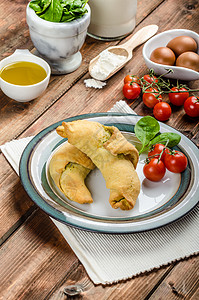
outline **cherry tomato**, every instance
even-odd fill
[[[187,165],[187,159],[185,155],[182,152],[173,150],[165,154],[164,161],[165,167],[171,172],[176,173],[180,173],[184,171],[186,169]]]
[[[155,118],[160,121],[164,121],[168,120],[171,115],[172,111],[170,105],[168,103],[164,102],[159,102],[161,103],[157,103],[154,107],[153,112]]]
[[[199,117],[199,99],[194,96],[190,96],[192,97],[187,98],[185,102],[184,103],[184,109],[187,115],[191,117]]]
[[[143,97],[142,98],[144,103],[147,107],[152,108],[158,103],[162,101],[162,97],[163,96],[159,95],[159,91],[155,88],[149,88],[143,93]]]
[[[140,86],[136,83],[126,83],[125,85],[124,83],[123,90],[123,94],[127,99],[131,99],[133,100],[137,98],[140,94],[141,90]]]
[[[145,164],[143,168],[143,172],[146,178],[150,180],[151,181],[159,181],[164,177],[166,170],[164,163],[156,158],[152,158],[149,162]]]
[[[180,106],[184,104],[185,100],[189,97],[189,92],[184,88],[180,88],[174,87],[170,90],[175,91],[177,92],[175,93],[169,93],[169,99],[171,103],[177,106]],[[182,91],[184,92],[181,92]]]
[[[138,76],[134,75],[127,75],[124,79],[124,84],[132,82],[134,82],[138,84],[140,83],[140,80]]]
[[[163,151],[160,159],[163,161],[164,161],[165,152],[166,148],[164,151],[162,150],[165,148],[165,145],[161,144],[157,144],[153,145],[148,153],[148,157],[154,156],[152,157],[157,158],[159,158],[160,154]]]
[[[158,83],[158,80],[156,76],[152,76],[148,74],[146,75],[144,75],[143,78],[145,81],[151,84],[152,83]]]

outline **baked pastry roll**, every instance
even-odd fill
[[[87,155],[100,170],[105,179],[107,188],[110,188],[110,195],[109,202],[113,208],[119,208],[123,210],[131,210],[134,206],[140,191],[140,182],[137,173],[135,169],[137,165],[139,156],[136,148],[126,140],[120,131],[115,126],[105,126],[99,123],[85,120],[77,120],[79,121],[67,122],[63,122],[63,124],[57,128],[57,133],[63,137],[67,137],[69,142]]]
[[[64,143],[55,153],[52,157],[49,166],[49,172],[51,177],[58,188],[64,193],[67,198],[71,200],[82,204],[85,203],[92,203],[93,201],[90,192],[87,188],[85,184],[85,180],[87,176],[95,167],[91,160],[85,154],[79,150],[74,146],[68,143]]]

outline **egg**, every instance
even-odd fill
[[[199,55],[197,53],[193,52],[184,52],[177,58],[176,62],[176,66],[188,68],[196,71],[199,72]]]
[[[197,44],[195,40],[192,37],[188,36],[179,36],[168,42],[167,47],[171,49],[175,54],[177,56],[178,56],[183,53],[186,52],[190,51],[195,52],[197,51]]]
[[[174,52],[170,49],[166,47],[159,47],[152,51],[150,58],[153,62],[160,64],[169,65],[174,65],[175,61],[175,56]]]

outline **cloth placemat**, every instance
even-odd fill
[[[108,284],[131,278],[136,275],[187,257],[191,255],[199,253],[199,204],[194,209],[185,216],[176,222],[155,230],[139,233],[119,235],[104,234],[85,231],[68,226],[53,219],[52,220],[58,228],[85,268],[92,281],[96,284]],[[14,140],[5,144],[0,147],[1,151],[17,173],[19,175],[19,163],[21,155],[25,147],[33,137],[29,137],[18,140]],[[134,113],[131,109],[125,102],[121,100],[115,104],[111,111],[116,112]]]

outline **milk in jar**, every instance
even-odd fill
[[[89,0],[89,5],[91,9],[91,19],[90,24],[88,30],[88,34],[93,37],[104,40],[111,40],[118,39],[129,34],[133,31],[136,22],[137,0]]]

